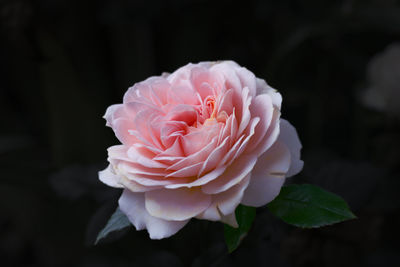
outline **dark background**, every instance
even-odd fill
[[[399,210],[400,116],[392,112],[376,111],[365,106],[360,97],[373,80],[368,71],[371,61],[400,39],[400,1],[380,0],[329,1],[311,0],[253,1],[197,1],[59,0],[2,0],[0,4],[0,232],[0,266],[359,266],[396,266],[399,262]],[[303,230],[287,225],[276,219],[264,208],[258,209],[255,224],[240,248],[228,256],[223,240],[222,224],[194,220],[172,238],[159,241],[149,240],[147,233],[128,230],[126,235],[116,234],[95,247],[92,242],[115,208],[120,191],[107,187],[98,181],[96,173],[106,167],[106,148],[118,142],[102,117],[108,105],[122,102],[123,94],[129,86],[150,76],[173,71],[186,63],[230,58],[251,70],[283,94],[283,117],[295,124],[303,144],[304,171],[289,181],[314,183],[340,195],[347,201],[359,219],[320,229]],[[400,62],[389,68],[400,68]],[[400,98],[390,97],[397,103]]]

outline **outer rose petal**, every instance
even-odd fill
[[[236,220],[236,216],[234,211],[233,213],[227,215],[221,216],[221,220],[220,221],[231,226],[235,228],[238,228],[239,226]]]
[[[214,221],[221,221],[230,225],[233,227],[238,227],[235,216],[235,209],[240,203],[242,199],[244,192],[248,185],[250,180],[250,173],[243,181],[226,191],[216,195],[213,195],[213,201],[211,205],[207,209],[196,217],[196,218],[209,220]]]
[[[289,169],[285,177],[290,177],[295,175],[301,171],[303,167],[304,163],[300,158],[300,152],[302,147],[296,130],[287,120],[281,119],[280,124],[280,134],[278,140],[283,143],[289,148],[291,156],[291,164]]]
[[[169,221],[154,217],[150,215],[147,211],[145,207],[145,201],[143,193],[133,193],[126,189],[125,189],[119,200],[119,206],[122,212],[126,214],[131,223],[135,226],[136,230],[140,230],[147,229],[151,239],[160,239],[169,237],[173,235],[181,229],[189,220],[179,221]]]
[[[236,70],[236,72],[242,84],[242,87],[248,87],[250,92],[250,95],[254,97],[256,94],[256,86],[257,88],[256,82],[256,78],[254,74],[250,71],[243,67],[238,66],[238,67]]]
[[[266,93],[267,94],[271,97],[273,105],[279,109],[280,110],[281,109],[282,97],[280,93],[276,90],[269,86],[265,81],[265,80],[257,78],[257,95],[264,94]]]
[[[135,181],[130,180],[124,176],[121,176],[121,183],[124,187],[132,192],[144,192],[158,189],[161,187],[159,186],[145,186],[135,182]]]
[[[215,196],[214,200],[217,205],[219,210],[223,215],[227,215],[235,212],[236,207],[239,205],[243,197],[245,189],[247,188],[250,181],[251,174],[248,174],[246,178],[245,178],[238,184],[226,191],[222,193]]]
[[[267,131],[270,126],[273,115],[273,111],[274,109],[272,103],[271,97],[267,94],[257,95],[253,101],[250,107],[250,109],[252,116],[256,116],[260,118],[260,122],[258,124],[255,129],[255,133],[251,140],[247,150],[251,151],[261,142]]]
[[[290,152],[284,143],[276,142],[272,147],[259,158],[255,167],[252,172],[252,178],[249,185],[245,191],[244,196],[241,203],[245,205],[257,207],[263,206],[274,199],[278,195],[285,180],[285,175],[290,166]]]
[[[119,183],[120,179],[120,176],[116,174],[115,173],[111,165],[110,165],[104,170],[99,172],[99,179],[105,184],[109,186],[119,188],[123,188],[123,185]]]
[[[208,209],[203,212],[197,216],[196,217],[196,218],[205,220],[214,221],[220,221],[233,227],[236,228],[238,227],[238,224],[236,220],[235,214],[234,212],[230,214],[226,215],[224,215],[220,212],[218,210],[215,206],[213,207]]]
[[[137,142],[137,138],[129,133],[129,131],[135,128],[133,122],[128,119],[123,117],[119,117],[112,122],[114,131],[116,136],[120,141],[122,144],[127,145],[131,145]]]
[[[106,118],[106,126],[112,127],[113,123],[114,120],[119,117],[125,117],[126,115],[125,111],[124,110],[124,106],[121,104],[115,104],[108,107],[104,116],[103,117],[105,120]]]
[[[278,109],[274,109],[272,117],[271,123],[265,135],[259,143],[254,149],[251,153],[255,153],[258,157],[266,151],[275,143],[279,136],[280,130],[280,124],[279,120],[280,116],[280,112]]]
[[[183,221],[194,217],[206,209],[211,204],[211,196],[203,193],[199,188],[180,188],[178,189],[171,189],[167,190],[165,189],[150,191],[145,193],[145,205],[148,212],[153,216],[167,220]]]

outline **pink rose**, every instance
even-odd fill
[[[203,62],[196,64],[189,64],[172,73],[150,78],[133,86],[125,93],[122,104],[112,105],[106,111],[105,118],[122,144],[110,147],[108,151],[109,167],[99,173],[101,182],[113,187],[125,188],[119,200],[119,207],[127,216],[137,230],[147,229],[152,239],[159,239],[171,236],[181,229],[192,218],[219,221],[237,227],[234,210],[240,204],[257,207],[265,205],[278,195],[286,177],[294,175],[302,169],[303,163],[300,159],[301,145],[294,127],[280,117],[281,95],[248,70],[231,61]]]

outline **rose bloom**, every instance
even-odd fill
[[[279,193],[286,178],[299,172],[303,166],[300,156],[301,145],[294,127],[285,120],[280,118],[282,96],[263,80],[255,77],[253,73],[232,61],[221,62],[203,62],[184,66],[172,73],[150,78],[133,86],[125,93],[122,104],[113,105],[108,108],[104,117],[121,143],[108,149],[109,167],[99,173],[100,180],[110,186],[124,189],[119,201],[119,207],[127,216],[137,230],[147,229],[151,239],[166,238],[176,233],[192,218],[223,222],[237,228],[234,210],[240,204],[256,207],[262,206],[273,200]]]

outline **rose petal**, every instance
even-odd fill
[[[139,111],[137,115],[134,117],[133,123],[135,127],[136,132],[141,136],[140,140],[144,139],[146,144],[155,145],[161,148],[161,145],[155,134],[151,131],[153,130],[150,126],[150,125],[153,120],[157,120],[157,116],[161,115],[160,114],[160,113],[153,112],[152,110],[148,109],[144,109],[140,111]]]
[[[147,102],[147,103],[151,104],[151,100],[150,102],[148,98],[144,97],[149,94],[145,92],[150,91],[150,87],[147,81],[143,81],[135,84],[127,90],[123,97],[123,102],[124,104],[128,103],[132,101],[136,101],[143,100],[143,102]]]
[[[213,197],[213,204],[217,206],[219,210],[223,215],[227,215],[233,213],[238,205],[241,203],[245,189],[247,188],[250,181],[251,174],[248,174],[242,181],[228,190],[214,196]]]
[[[222,84],[223,80],[222,80],[220,75],[219,74],[215,74],[211,72],[206,68],[202,67],[195,67],[191,70],[191,74],[190,79],[192,82],[193,88],[199,93],[200,97],[204,100],[207,96],[214,95],[220,90],[222,89]]]
[[[204,174],[217,167],[218,164],[225,154],[227,153],[228,149],[229,141],[229,137],[226,137],[221,144],[212,151],[204,162],[202,167],[198,174],[199,177],[204,175]]]
[[[237,151],[242,143],[242,142],[245,137],[243,134],[236,142],[223,157],[218,164],[218,166],[223,166],[227,164],[227,162],[230,162],[234,160],[233,156]]]
[[[285,176],[290,166],[290,153],[286,145],[280,142],[276,142],[272,147],[259,158],[252,172],[252,178],[245,192],[242,200],[242,204],[257,207],[263,206],[271,201],[278,195],[285,180]]]
[[[280,93],[276,90],[269,86],[265,81],[265,80],[257,78],[256,80],[257,82],[257,95],[263,94],[267,94],[271,97],[273,105],[280,110],[281,109],[282,97]]]
[[[272,117],[271,123],[267,131],[267,132],[259,143],[256,148],[255,147],[251,153],[256,155],[259,156],[265,152],[267,150],[275,143],[278,138],[280,131],[280,124],[279,122],[280,112],[278,109],[274,109]]]
[[[281,119],[280,122],[280,134],[278,140],[284,143],[289,148],[291,156],[291,165],[285,177],[290,177],[297,174],[302,170],[304,163],[300,158],[300,152],[302,147],[296,130],[287,120]]]
[[[233,95],[233,91],[234,90],[230,89],[226,91],[225,92],[222,97],[220,103],[218,103],[217,112],[218,113],[220,113],[224,111],[229,115],[232,114],[233,110],[232,99]]]
[[[130,147],[127,152],[128,156],[132,162],[134,162],[148,168],[164,168],[168,167],[168,166],[152,159],[152,155],[147,150],[136,147]]]
[[[226,224],[229,225],[234,228],[238,228],[239,226],[236,220],[236,216],[234,211],[233,213],[227,215],[221,216],[220,222],[221,220],[221,222]]]
[[[255,98],[252,102],[250,107],[250,111],[253,117],[259,117],[260,121],[256,127],[254,135],[251,140],[247,148],[247,151],[251,151],[258,146],[262,139],[266,134],[270,126],[273,114],[273,110],[272,101],[270,96],[266,94],[262,94],[255,97]]]
[[[257,157],[253,155],[243,155],[233,162],[220,177],[202,186],[202,191],[207,194],[216,194],[225,191],[235,185],[242,181],[251,171],[257,161]]]
[[[131,145],[139,141],[138,140],[138,139],[130,133],[130,130],[135,129],[135,126],[133,122],[123,117],[121,117],[116,119],[112,122],[112,126],[116,136],[119,140],[119,141],[125,145]]]
[[[196,216],[196,218],[209,220],[214,221],[221,221],[230,225],[233,227],[238,227],[235,216],[235,210],[241,201],[243,196],[244,191],[247,187],[251,178],[249,174],[243,181],[226,191],[219,194],[213,196],[213,200],[211,205],[203,212]]]
[[[177,137],[175,140],[174,144],[164,151],[156,155],[153,159],[154,160],[160,161],[162,163],[170,165],[174,164],[179,161],[183,159],[183,152],[181,146],[181,137]]]
[[[216,149],[216,143],[217,141],[215,137],[213,140],[204,147],[198,151],[188,156],[183,158],[183,159],[167,168],[167,170],[179,170],[188,166],[189,166],[200,163],[202,164],[207,157],[211,153]]]
[[[247,127],[251,118],[250,110],[249,107],[251,103],[253,97],[249,96],[249,89],[246,87],[244,87],[242,93],[242,102],[243,100],[242,107],[242,116],[240,122],[238,131],[237,135],[240,136]]]
[[[185,84],[183,85],[175,85],[171,87],[171,90],[174,94],[179,95],[183,102],[182,103],[186,104],[191,105],[191,106],[200,104],[200,102],[196,95],[197,91],[193,90],[192,86],[189,86]]]
[[[236,64],[231,61],[224,61],[219,63],[212,66],[209,71],[214,75],[220,75],[222,74],[225,80],[226,85],[227,83],[226,89],[228,90],[232,88],[237,93],[240,95],[240,93],[242,90],[241,82],[239,78],[236,74],[235,69],[236,66],[232,66]]]
[[[234,159],[238,158],[246,148],[248,144],[255,132],[255,128],[258,124],[260,120],[258,117],[252,118],[249,124],[248,131],[245,136],[247,136],[246,137],[241,144],[235,153],[234,157],[232,158]],[[227,163],[230,164],[231,164],[231,162]]]
[[[184,104],[178,104],[169,111],[165,118],[168,121],[175,121],[186,122],[187,125],[192,125],[197,119],[197,112],[195,108],[193,106]]]
[[[242,91],[241,82],[234,69],[235,69],[237,64],[231,61],[224,61],[214,65],[210,68],[210,72],[211,72],[215,75],[219,74],[220,75],[222,74],[225,80],[225,88],[228,90],[233,88],[232,100],[232,104],[236,109],[237,114],[237,118],[242,118],[242,105],[243,101],[241,97],[242,95]]]
[[[168,90],[171,86],[167,79],[164,79],[167,77],[163,77],[152,81],[151,86],[150,97],[153,101],[153,103],[157,104],[160,106],[165,105],[167,102],[167,94]]]
[[[136,143],[132,145],[136,148],[143,149],[145,149],[149,151],[154,154],[158,154],[157,155],[163,152],[165,152],[161,150],[161,149],[154,146],[147,145],[140,143]]]
[[[212,209],[208,209],[200,214],[196,216],[196,218],[205,220],[214,221],[220,221],[233,227],[236,228],[238,227],[238,224],[236,220],[235,213],[233,213],[226,215],[221,214],[216,208]]]
[[[120,181],[120,177],[117,175],[115,173],[111,165],[111,164],[104,170],[99,172],[99,179],[105,184],[109,186],[119,188],[123,188],[119,181]]]
[[[165,220],[151,216],[147,211],[145,207],[145,199],[143,193],[133,193],[128,190],[124,190],[119,200],[119,206],[122,212],[126,214],[131,223],[135,226],[136,230],[140,230],[147,229],[151,239],[160,239],[169,237],[173,235],[186,225],[185,224],[190,220],[175,221],[171,221]]]
[[[190,189],[186,188],[178,188],[180,189],[160,190],[151,191],[145,193],[145,205],[148,212],[153,216],[167,220],[183,221],[194,217],[206,209],[211,204],[211,196],[203,193],[199,188],[194,188]]]
[[[137,100],[133,100],[130,102],[125,104],[124,106],[126,110],[126,112],[130,118],[134,118],[140,112],[144,110],[148,110],[152,113],[150,114],[157,114],[161,115],[163,114],[163,110],[159,107],[153,104],[138,102]]]
[[[168,92],[170,87],[169,82],[165,78],[159,77],[150,77],[144,81],[137,83],[128,89],[123,98],[123,103],[125,104],[130,102],[139,100],[145,103],[154,104],[166,103],[166,96],[164,92]]]
[[[118,168],[121,172],[139,175],[144,174],[142,175],[155,176],[161,177],[159,176],[164,176],[166,173],[164,169],[156,168],[149,168],[142,166],[144,165],[137,164],[133,162],[122,161],[118,163]]]
[[[252,97],[256,96],[257,85],[256,82],[256,78],[254,74],[245,68],[243,67],[238,67],[237,69],[236,67],[236,72],[241,82],[242,86],[242,88],[247,87],[249,88],[249,93]]]
[[[218,137],[219,130],[221,125],[215,124],[212,125],[208,125],[189,133],[189,134],[183,136],[181,142],[184,153],[187,156],[194,154],[199,151],[200,151],[215,138]]]
[[[134,181],[130,180],[125,176],[121,174],[119,174],[120,178],[120,182],[123,186],[125,188],[131,191],[132,192],[144,192],[154,190],[161,188],[161,186],[145,186],[138,183]]]
[[[218,177],[225,171],[226,167],[227,166],[222,166],[224,167],[219,167],[216,169],[199,178],[192,182],[187,183],[179,183],[168,185],[165,187],[171,189],[185,187],[190,188],[203,185],[217,178]]]
[[[107,149],[109,158],[115,159],[118,160],[124,160],[129,161],[129,157],[127,156],[127,152],[128,148],[126,146],[122,145],[114,145],[116,146],[112,146]]]
[[[204,162],[200,162],[192,165],[183,167],[174,172],[171,173],[165,176],[166,178],[173,177],[193,177],[197,176],[198,173],[202,167],[203,163]]]
[[[163,145],[167,148],[171,147],[175,143],[177,139],[181,137],[186,131],[187,126],[186,123],[177,121],[167,121],[163,123],[162,124],[160,128],[160,138]],[[182,143],[181,139],[179,142]]]
[[[123,174],[126,178],[139,184],[145,186],[155,187],[156,186],[162,186],[164,187],[169,185],[182,184],[186,184],[192,181],[193,181],[192,177],[171,177],[167,179],[166,180],[164,175],[160,176],[141,174],[127,173],[123,173]]]
[[[128,116],[126,114],[124,105],[120,104],[116,104],[108,107],[104,116],[102,117],[106,119],[106,126],[112,127],[113,125],[113,121],[118,118],[120,117],[124,117]]]

